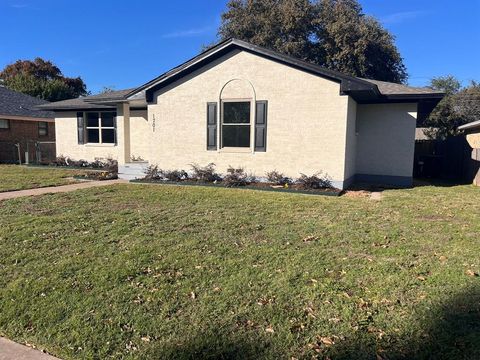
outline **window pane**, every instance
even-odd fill
[[[224,102],[223,105],[224,112],[223,117],[223,123],[250,123],[250,102]]]
[[[4,119],[0,119],[0,129],[9,129],[9,120]]]
[[[99,125],[98,113],[87,113],[87,127],[98,127]]]
[[[223,147],[250,147],[250,125],[227,125],[222,127],[223,141]]]
[[[99,143],[99,130],[97,129],[87,129],[87,142],[90,143]]]
[[[114,143],[115,141],[114,134],[114,130],[112,129],[102,129],[102,143]]]
[[[39,122],[38,125],[38,131],[40,136],[46,136],[48,133],[48,123],[46,122]]]
[[[101,123],[102,127],[114,127],[114,113],[110,112],[108,113],[101,113]]]

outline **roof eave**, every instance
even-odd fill
[[[459,126],[458,129],[459,130],[467,130],[476,128],[480,128],[480,120],[472,122]]]

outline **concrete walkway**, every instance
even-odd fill
[[[52,193],[60,193],[69,192],[81,189],[104,186],[121,183],[127,183],[128,181],[120,179],[115,180],[89,181],[81,182],[72,184],[52,187],[47,187],[32,189],[15,191],[5,192],[0,192],[0,201],[10,199],[21,197],[42,195]]]
[[[0,360],[59,360],[59,359],[50,355],[44,353],[40,351],[14,342],[4,338],[0,338]]]

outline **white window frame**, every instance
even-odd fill
[[[219,136],[220,134],[220,145],[219,149],[233,150],[240,151],[251,151],[253,143],[252,137],[252,133],[254,130],[253,124],[252,117],[254,110],[252,107],[253,100],[250,98],[240,98],[238,99],[225,99],[221,100],[221,114],[219,123],[220,127]],[[236,147],[224,146],[223,142],[223,126],[250,126],[249,147]],[[250,112],[249,117],[250,115],[249,123],[224,123],[224,104],[232,102],[240,102],[249,103],[250,107]]]
[[[116,136],[115,123],[116,111],[88,111],[84,112],[85,130],[87,142],[85,143],[88,145],[116,145]],[[102,121],[102,113],[112,113],[114,120],[113,126],[103,126]],[[114,142],[103,142],[102,135],[102,130],[114,130]],[[90,129],[93,130],[98,130],[99,136],[99,143],[90,143],[88,133]],[[98,126],[88,126],[88,114],[91,114],[94,113],[98,115]]]

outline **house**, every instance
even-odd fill
[[[409,186],[412,182],[415,132],[417,117],[426,116],[444,95],[434,90],[353,77],[333,71],[238,40],[230,39],[219,44],[143,85],[136,88],[48,104],[40,108],[56,111],[57,154],[79,159],[91,160],[108,157],[119,159],[120,177],[129,178],[139,176],[138,170],[147,164],[156,164],[163,169],[188,169],[193,162],[202,165],[214,162],[218,171],[224,173],[229,166],[242,167],[248,172],[262,178],[267,171],[276,170],[295,178],[301,173],[311,174],[320,171],[329,175],[334,186],[343,189],[355,181],[379,182],[394,185]],[[140,163],[131,160],[140,158],[146,162]]]
[[[49,148],[53,158],[55,151],[55,135],[54,112],[45,110],[36,109],[36,106],[49,103],[48,102],[25,94],[13,91],[0,85],[0,162],[11,163],[26,162],[26,152],[31,161],[43,157],[38,150],[40,144],[48,144],[43,149]]]
[[[478,121],[471,122],[458,127],[459,130],[463,130],[466,136],[466,140],[472,149],[470,163],[470,178],[473,179],[473,184],[479,186],[480,186],[480,120],[476,120]]]

